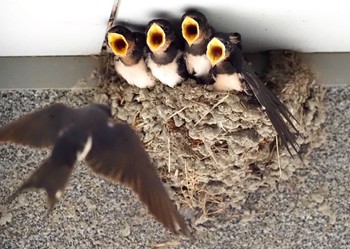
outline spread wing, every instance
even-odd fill
[[[45,147],[52,146],[58,137],[61,130],[69,126],[76,118],[77,111],[60,103],[56,103],[42,109],[23,116],[14,121],[11,122],[0,128],[0,142],[12,142],[24,145],[27,145],[35,147]]]
[[[126,124],[109,122],[106,126],[93,132],[93,145],[86,159],[87,164],[97,173],[104,176],[113,181],[122,183],[132,188],[138,195],[141,200],[148,208],[151,213],[166,227],[175,233],[180,228],[185,235],[190,235],[184,220],[169,197],[150,159],[137,135],[130,126]]]

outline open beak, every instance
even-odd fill
[[[186,16],[183,21],[182,24],[182,35],[189,45],[190,46],[197,40],[200,34],[198,22],[193,19],[193,18]]]
[[[214,37],[214,39],[213,37],[209,43],[208,42],[206,54],[208,58],[212,65],[213,66],[220,62],[225,58],[225,54],[226,50],[224,45],[218,38]]]
[[[164,30],[158,25],[155,23],[153,23],[149,29],[147,33],[147,37],[146,41],[148,46],[151,50],[153,52],[155,52],[165,44],[166,38]]]
[[[108,43],[115,55],[122,57],[126,56],[129,45],[127,41],[123,35],[116,33],[108,33],[107,37],[108,39]]]

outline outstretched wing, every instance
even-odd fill
[[[180,228],[185,235],[190,235],[184,220],[169,197],[150,159],[137,135],[129,125],[110,121],[106,126],[93,132],[93,145],[90,152],[85,160],[91,168],[97,173],[106,177],[115,182],[119,182],[132,188],[138,195],[141,200],[148,208],[151,213],[166,227],[176,233]]]
[[[27,145],[35,147],[45,147],[52,146],[55,142],[61,130],[71,125],[71,124],[76,118],[76,111],[60,103],[56,103],[42,109],[23,116],[16,120],[11,122],[0,128],[0,142],[12,142],[24,145]]]

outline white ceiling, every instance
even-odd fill
[[[350,51],[350,17],[346,2],[338,0],[328,1],[307,1],[303,0],[285,1],[267,0],[263,1],[255,0],[236,1],[220,0],[212,0],[192,1],[190,5],[188,0],[167,1],[163,0],[142,1],[138,0],[121,0],[117,19],[141,24],[146,23],[154,17],[156,12],[162,11],[167,12],[179,18],[187,7],[199,7],[207,16],[210,22],[218,29],[225,31],[236,31],[241,33],[246,51],[258,51],[272,49],[291,49],[303,52],[345,52]],[[107,23],[115,0],[62,0],[58,1],[42,0],[0,0],[0,56],[41,56],[64,55],[86,55],[99,53],[107,27]]]
[[[241,33],[245,50],[251,52],[274,49],[291,49],[303,52],[346,52],[350,51],[350,15],[347,1],[342,0],[324,1],[316,1],[298,0],[288,1],[266,0],[242,0],[238,1],[222,0],[205,0],[197,1],[179,0],[173,1],[157,0],[149,1],[127,0],[121,0],[121,4],[118,13],[118,20],[122,20],[143,23],[147,22],[153,18],[156,11],[164,11],[180,18],[183,12],[186,7],[199,7],[206,15],[211,24],[217,29],[221,31],[230,32],[234,31]]]
[[[82,55],[99,54],[101,49],[107,27],[107,23],[115,0],[60,0],[56,1],[48,0],[0,0],[0,56],[41,56],[64,55]]]

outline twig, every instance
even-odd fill
[[[156,248],[167,247],[172,246],[176,246],[180,245],[180,242],[178,241],[167,241],[169,242],[155,244],[151,244],[150,246]]]
[[[208,143],[204,143],[205,145],[205,147],[207,151],[209,154],[209,155],[213,160],[216,164],[218,163],[214,155],[214,154],[211,149],[207,144]]]
[[[279,144],[278,137],[276,134],[276,144],[277,156],[278,160],[279,174],[279,181],[281,178],[282,173],[281,166],[280,157],[279,148]]]
[[[139,116],[140,111],[137,111],[133,118],[132,125],[137,131],[137,123],[136,125],[137,119],[138,114]]]
[[[171,169],[171,150],[170,135],[168,138],[168,173],[170,173]]]
[[[185,159],[185,176],[187,188],[189,196],[191,200],[193,206],[194,201],[193,200],[193,192],[190,191],[192,191],[192,187],[189,186],[189,180],[187,166],[187,162]]]
[[[194,125],[194,127],[200,123],[209,113],[219,105],[225,101],[228,97],[230,95],[228,92],[228,94],[217,102],[206,114],[199,119],[199,121],[197,121]]]
[[[190,106],[186,106],[182,108],[178,111],[177,111],[167,118],[167,120],[168,120],[176,115],[180,113],[184,110]]]

